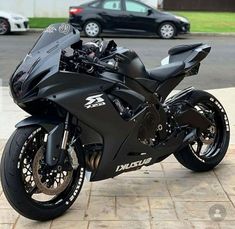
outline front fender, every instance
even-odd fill
[[[57,125],[63,121],[57,117],[53,116],[54,117],[48,116],[30,116],[21,121],[14,126],[17,128],[25,127],[27,126],[38,125],[42,127],[48,132],[49,132]]]
[[[61,147],[64,129],[64,123],[60,119],[56,117],[36,116],[32,116],[23,120],[17,124],[16,123],[16,128],[21,128],[29,126],[36,126],[34,125],[40,126],[46,130],[48,134],[46,148],[46,161],[48,165],[53,166],[57,164],[63,152],[62,151]]]

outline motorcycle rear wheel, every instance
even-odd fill
[[[12,135],[5,146],[1,162],[1,180],[4,193],[9,202],[14,209],[22,215],[30,219],[41,221],[45,221],[53,219],[63,214],[74,202],[79,194],[83,184],[85,170],[81,165],[75,170],[71,171],[59,170],[55,169],[51,170],[45,166],[43,147],[44,137],[46,132],[43,128],[36,126],[18,128]],[[80,150],[78,145],[75,150]],[[35,178],[38,174],[38,179]],[[37,184],[41,184],[38,187]]]
[[[193,171],[200,172],[212,170],[215,167],[221,162],[226,154],[229,145],[230,133],[230,129],[227,115],[223,107],[220,103],[215,97],[208,93],[203,91],[194,91],[188,99],[188,102],[191,104],[210,120],[213,124],[214,121],[214,127],[206,133],[198,133],[198,138],[193,142],[174,154],[175,158],[185,167]]]

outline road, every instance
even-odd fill
[[[109,39],[115,39],[118,45],[127,47],[135,50],[139,55],[147,68],[153,68],[159,66],[161,61],[167,54],[168,49],[174,46],[182,44],[188,44],[201,42],[209,44],[212,46],[212,50],[210,54],[202,63],[200,71],[198,76],[188,77],[177,87],[180,89],[189,86],[193,86],[200,89],[210,89],[223,88],[235,86],[235,37],[203,37],[201,36],[195,37],[188,36],[188,37],[179,39],[169,40],[163,40],[156,38],[106,38]],[[8,83],[9,77],[13,72],[18,63],[21,61],[33,45],[40,33],[30,33],[22,35],[16,35],[0,36],[0,77],[5,87]]]

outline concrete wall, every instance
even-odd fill
[[[68,10],[70,6],[82,4],[83,3],[88,1],[86,0],[0,0],[0,10],[1,10],[19,13],[29,17],[68,17]]]
[[[68,9],[70,6],[74,6],[90,1],[88,0],[0,0],[0,10],[1,10],[19,13],[29,17],[68,17]],[[155,7],[157,7],[157,0],[142,0],[142,1]]]
[[[34,0],[0,0],[0,10],[6,11],[9,12],[13,12],[20,13],[26,16],[32,16],[34,12]]]

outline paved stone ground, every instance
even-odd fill
[[[6,200],[0,186],[0,229],[17,228],[41,228],[45,229],[54,228],[77,228],[81,229],[118,228],[147,229],[163,228],[167,229],[202,228],[208,229],[225,228],[223,229],[235,228],[235,180],[234,176],[235,170],[235,145],[231,145],[226,157],[223,161],[221,165],[211,172],[203,173],[194,173],[184,168],[172,157],[169,158],[162,163],[157,164],[150,167],[145,167],[139,171],[127,173],[116,178],[94,183],[90,183],[86,182],[77,201],[66,214],[59,218],[50,222],[42,223],[29,220],[21,216],[13,210]],[[226,210],[226,216],[224,220],[219,222],[213,221],[209,213],[209,209],[216,204],[222,205]],[[0,153],[1,152],[6,141],[0,141]],[[217,216],[215,211],[212,215]],[[221,212],[217,212],[218,216]]]
[[[17,228],[41,228],[45,229],[50,228],[82,228],[97,229],[102,228],[153,229],[157,228],[174,229],[194,228],[199,229],[215,229],[219,228],[226,229],[235,229],[235,140],[235,107],[233,102],[235,94],[235,88],[219,89],[211,91],[220,100],[227,110],[230,121],[231,129],[231,144],[226,157],[221,164],[213,171],[205,173],[194,173],[184,168],[172,157],[159,164],[149,167],[145,167],[141,170],[124,174],[113,179],[92,183],[86,182],[78,199],[68,212],[63,216],[50,222],[42,223],[31,221],[21,216],[13,210],[6,200],[0,185],[0,229]],[[25,116],[13,103],[6,88],[1,88],[0,93],[0,157],[7,138],[14,129],[14,124]],[[209,214],[210,208],[217,204],[223,205],[226,210],[226,216],[224,220],[219,222],[213,221],[210,216],[220,216],[220,211]]]

